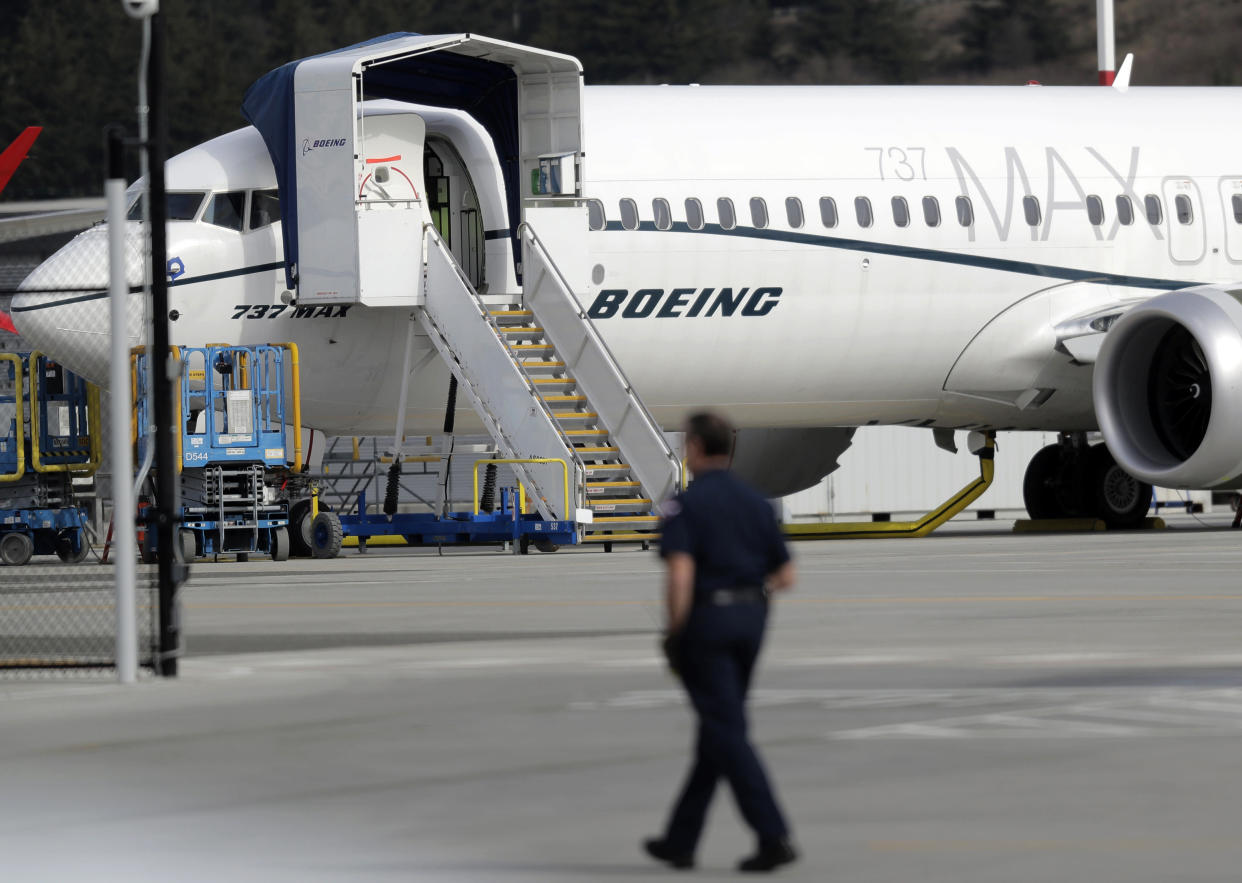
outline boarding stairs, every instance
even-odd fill
[[[659,518],[654,507],[681,487],[682,467],[660,428],[648,412],[535,232],[526,224],[521,231],[524,277],[522,299],[508,305],[487,304],[473,287],[434,228],[426,226],[424,300],[417,316],[492,436],[503,458],[554,461],[513,466],[543,518],[579,521],[579,541],[594,543],[648,542],[657,535]],[[559,460],[565,468],[548,468]]]

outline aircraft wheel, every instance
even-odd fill
[[[281,562],[289,560],[291,549],[291,539],[289,530],[283,526],[272,529],[270,540],[270,556],[273,561]]]
[[[0,537],[0,561],[7,565],[22,566],[29,562],[34,553],[34,544],[32,539],[23,532],[9,532]]]
[[[195,531],[188,529],[180,529],[178,532],[178,541],[181,558],[184,563],[192,562],[197,556],[197,545]]]
[[[1105,445],[1099,444],[1089,450],[1090,482],[1089,490],[1092,500],[1094,513],[1111,528],[1135,528],[1144,522],[1151,503],[1153,492],[1152,485],[1137,480],[1119,466]]]
[[[64,564],[77,564],[83,562],[90,553],[90,546],[81,530],[71,528],[58,531],[54,541],[54,545],[57,556]],[[73,548],[77,539],[77,549]]]
[[[289,525],[290,549],[292,557],[311,557],[312,551],[311,529],[313,518],[310,500],[303,500],[294,504],[289,510]]]
[[[1033,519],[1058,519],[1080,517],[1088,513],[1090,509],[1089,501],[1085,499],[1081,483],[1075,479],[1077,460],[1071,450],[1058,444],[1043,447],[1031,460],[1025,473],[1023,485],[1023,498],[1029,516]]]
[[[343,537],[343,531],[339,516],[332,512],[320,512],[313,521],[311,530],[312,538],[312,556],[317,559],[330,559],[338,556],[342,545]]]

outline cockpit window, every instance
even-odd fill
[[[206,194],[201,192],[166,192],[167,221],[193,221],[197,215]],[[128,220],[143,220],[143,201],[145,197],[145,192],[141,198],[135,200],[127,216]]]
[[[270,190],[257,190],[252,193],[249,221],[249,229],[254,230],[271,225],[281,219],[279,195],[276,189]]]
[[[245,194],[242,190],[214,195],[203,216],[204,222],[232,230],[241,231],[245,208]]]

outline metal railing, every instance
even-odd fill
[[[682,466],[660,427],[630,384],[620,365],[569,284],[557,267],[546,247],[529,224],[523,223],[519,228],[523,249],[524,272],[523,299],[533,312],[573,378],[591,403],[635,476],[656,504],[681,488]],[[539,284],[537,269],[554,283],[549,286]]]

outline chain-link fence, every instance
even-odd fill
[[[111,671],[116,663],[116,591],[113,567],[100,565],[115,557],[108,545],[113,520],[110,451],[106,433],[108,398],[98,387],[107,381],[110,354],[107,238],[102,224],[77,232],[102,217],[101,206],[71,210],[71,220],[35,211],[14,217],[0,213],[0,677],[37,677],[55,674]],[[152,666],[157,590],[154,568],[140,568],[136,578],[138,657],[142,666]],[[127,243],[131,343],[144,340],[143,243],[137,228]]]
[[[38,677],[59,673],[112,672],[116,656],[116,596],[112,568],[82,565],[32,564],[22,567],[6,567],[0,587],[0,677]],[[137,592],[138,657],[140,666],[151,668],[155,657],[155,568],[139,567],[137,582],[149,590]]]

